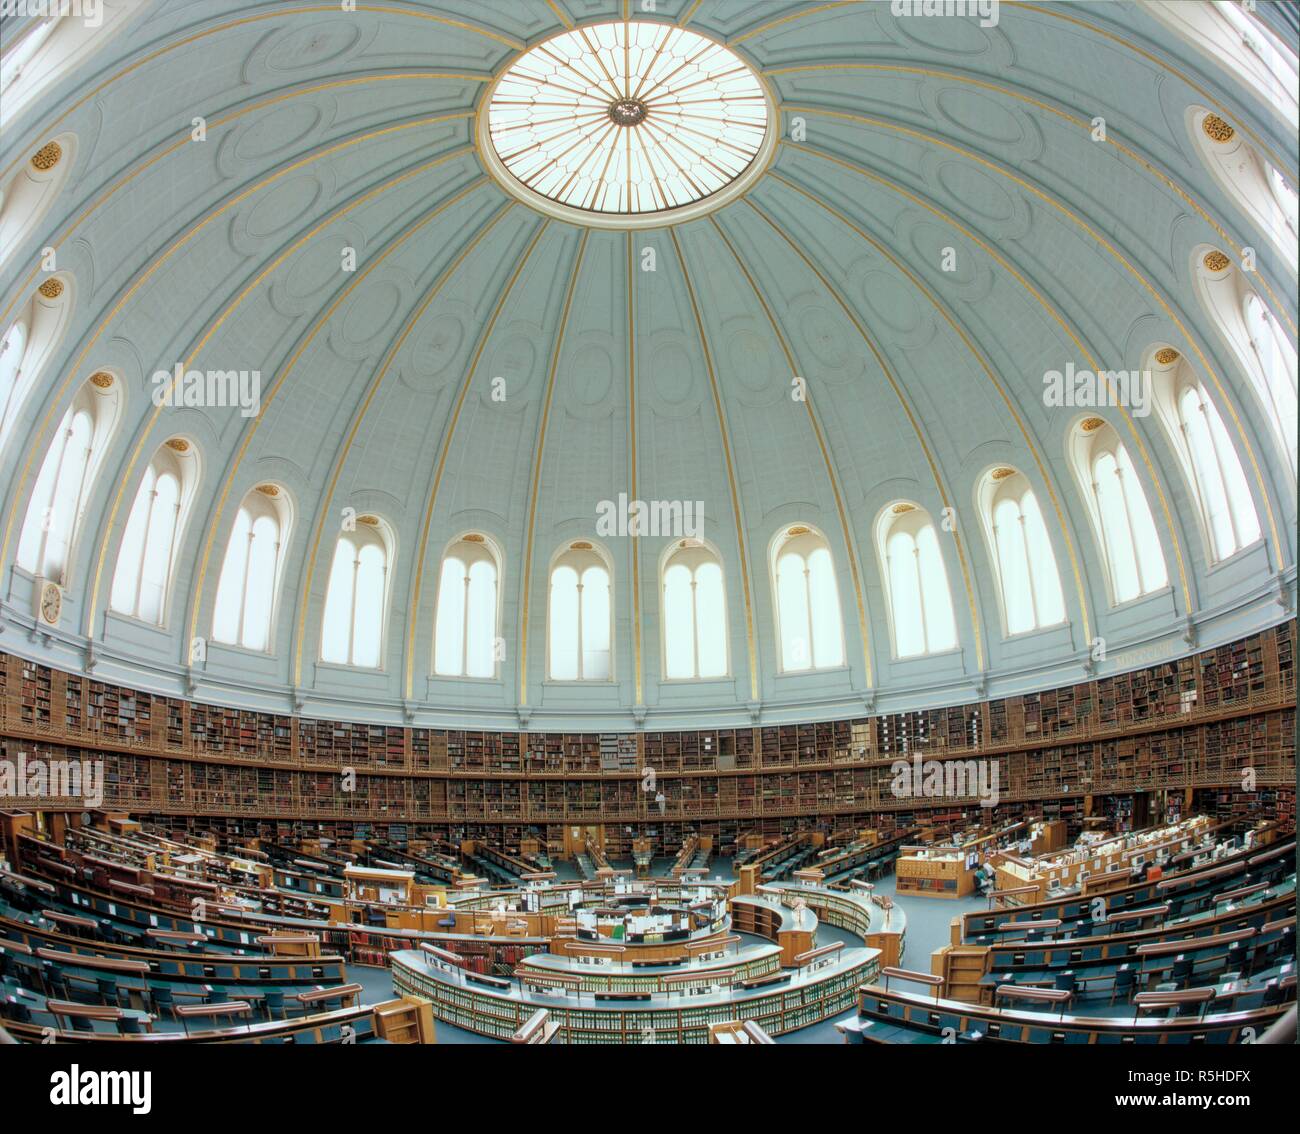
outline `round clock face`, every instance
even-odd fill
[[[52,583],[45,586],[41,600],[41,610],[47,621],[54,622],[58,619],[61,607],[61,593],[57,585]]]

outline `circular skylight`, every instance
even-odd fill
[[[587,214],[586,223],[625,224],[708,200],[710,208],[738,194],[760,170],[771,147],[768,98],[754,70],[731,50],[703,36],[670,25],[629,21],[584,26],[537,44],[518,58],[496,83],[485,105],[489,164],[508,188],[535,204],[552,203],[558,215]]]

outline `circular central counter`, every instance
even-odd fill
[[[821,1022],[855,1007],[857,987],[873,982],[885,960],[880,948],[838,941],[817,945],[818,926],[829,924],[863,939],[883,932],[899,936],[888,952],[898,956],[903,930],[901,910],[880,908],[866,892],[828,890],[819,886],[772,884],[750,894],[735,893],[735,885],[654,880],[532,885],[519,890],[461,895],[449,904],[457,928],[470,923],[490,934],[527,922],[531,941],[544,936],[548,947],[521,958],[510,973],[481,973],[467,967],[450,934],[445,946],[427,944],[390,955],[395,991],[430,999],[436,1019],[483,1035],[508,1041],[543,1008],[564,1043],[708,1043],[710,1026],[752,1020],[770,1035],[780,1035]],[[466,922],[467,912],[492,921]]]

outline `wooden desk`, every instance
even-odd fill
[[[58,1021],[63,1018],[120,1023],[124,1020],[131,1019],[138,1021],[146,1032],[152,1032],[153,1017],[142,1011],[102,1005],[88,1005],[70,1002],[47,1000],[46,1011]]]
[[[339,1000],[341,1008],[350,1008],[356,1006],[357,998],[362,989],[361,984],[348,984],[325,988],[293,994],[292,998],[300,1003],[306,1009],[318,1004]]]
[[[188,1020],[192,1018],[232,1019],[240,1016],[249,1017],[251,1024],[252,1008],[248,1001],[229,1001],[215,1004],[176,1005],[173,1009],[175,1015],[182,1020],[187,1035],[189,1031]]]
[[[1002,1000],[1023,1000],[1059,1004],[1062,1015],[1067,1005],[1073,998],[1073,993],[1063,989],[1051,989],[1009,984],[1001,984],[996,987],[995,998]]]
[[[41,917],[57,924],[75,929],[87,930],[93,933],[99,933],[99,924],[91,919],[47,909],[43,909],[39,912]]]
[[[254,942],[268,948],[272,954],[278,956],[293,956],[313,959],[321,957],[320,937],[315,934],[275,934],[256,937]]]
[[[1143,991],[1134,995],[1132,1002],[1138,1011],[1174,1008],[1181,1008],[1188,1005],[1200,1005],[1199,1015],[1203,1015],[1207,1004],[1216,998],[1216,990],[1213,986],[1174,991]]]

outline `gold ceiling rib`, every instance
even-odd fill
[[[751,702],[759,701],[759,680],[749,555],[747,549],[747,532],[741,504],[727,419],[723,405],[710,346],[694,286],[674,226],[667,230],[677,255],[698,335],[717,420],[735,521],[740,574],[742,583],[749,668]]]
[[[815,440],[821,453],[841,527],[856,601],[867,690],[874,687],[869,630],[861,577],[861,565],[856,543],[826,440],[817,414],[813,405],[812,393],[809,388],[804,394],[803,402]],[[786,359],[791,377],[802,375],[785,337],[760,288],[740,255],[715,217],[711,215],[709,219],[721,239],[733,256],[738,267],[745,277],[764,312]]]
[[[428,542],[434,510],[458,421],[483,353],[507,301],[539,242],[551,223],[549,219],[543,218],[507,279],[488,318],[481,329],[439,446],[439,453],[422,517],[420,538],[414,562],[414,577],[408,611],[405,657],[404,695],[408,700],[413,697],[416,632]],[[410,327],[414,327],[428,305],[427,300],[425,304],[410,320]]]
[[[479,244],[511,210],[511,203],[502,203],[437,277],[414,312],[406,318],[403,330],[386,351],[383,362],[372,377],[358,408],[354,413],[343,443],[332,459],[331,473],[317,508],[317,519],[303,567],[303,578],[294,638],[293,659],[293,685],[301,686],[303,644],[306,637],[306,621],[311,594],[311,585],[330,506],[349,453],[371,404],[383,381],[393,360],[415,323],[463,263]],[[474,181],[465,191],[438,208],[434,214],[440,214],[449,206],[480,185],[482,181]],[[387,640],[382,640],[381,649],[387,646]]]
[[[539,497],[542,465],[559,360],[566,333],[573,300],[581,272],[590,231],[584,227],[577,249],[552,350],[543,400],[531,479],[524,554],[521,572],[519,702],[520,708],[528,705],[527,661],[528,633],[531,603],[531,577],[537,506]]]
[[[916,438],[932,476],[942,507],[946,509],[954,506],[940,468],[923,430],[901,385],[885,357],[863,324],[837,287],[818,269],[812,260],[784,230],[751,198],[746,204],[782,238],[819,280],[831,297],[835,299],[868,348],[892,390]],[[985,665],[981,620],[969,567],[959,531],[955,525],[951,533],[967,596],[978,671],[984,671]]]
[[[223,480],[211,512],[203,549],[198,562],[195,585],[192,590],[189,639],[197,637],[205,581],[222,514],[241,465],[266,413],[296,367],[297,362],[348,296],[394,251],[408,238],[452,204],[459,201],[484,182],[480,176],[438,209],[425,215],[409,229],[380,251],[325,309],[314,316],[307,333],[283,366],[278,369],[263,399],[262,413],[250,419],[241,433],[239,446]],[[325,218],[287,248],[250,283],[228,307],[217,322],[223,322],[285,261],[334,221],[408,179],[421,175],[464,151],[457,151],[430,161],[405,172],[349,203],[334,215]]]
[[[1064,216],[1106,250],[1160,306],[1192,347],[1204,371],[1212,379],[1221,401],[1228,410],[1253,469],[1263,502],[1280,570],[1286,565],[1285,547],[1279,536],[1272,498],[1256,454],[1233,399],[1197,340],[1159,289],[1099,231],[1049,193],[998,163],[933,135],[894,123],[853,113],[802,108],[806,111],[844,118],[910,136],[943,148],[971,160],[1013,182]],[[1193,609],[1182,551],[1165,490],[1138,430],[1126,408],[1121,406],[1120,410],[1138,446],[1149,475],[1156,487],[1175,548],[1178,570],[1189,612]],[[822,150],[783,140],[783,144],[828,156]],[[972,233],[952,217],[949,221],[973,237]],[[1093,371],[1101,369],[1095,360],[1088,356]],[[853,168],[862,169],[853,163],[847,163]],[[1005,259],[994,252],[1005,265]]]
[[[626,310],[625,331],[627,342],[628,388],[629,483],[629,500],[639,500],[638,489],[636,355],[635,321],[634,254],[631,229],[625,234],[626,290]],[[644,705],[641,613],[640,608],[640,583],[639,534],[632,532],[630,540],[630,553],[632,572],[632,621],[633,631],[635,703],[637,707]]]
[[[766,69],[762,73],[765,78],[794,72],[864,70],[886,73],[912,74],[941,79],[998,93],[1051,114],[1085,131],[1091,128],[1089,120],[1078,118],[1054,105],[1012,88],[977,79],[958,72],[926,67],[876,63],[845,63],[830,64],[796,64]],[[1243,247],[1233,240],[1227,231],[1188,190],[1148,159],[1120,140],[1110,131],[1104,144],[1113,147],[1167,187],[1196,212],[1240,258]],[[1288,326],[1293,341],[1297,336],[1297,327],[1288,310],[1262,272],[1257,270],[1256,274],[1274,313]]]
[[[565,28],[570,29],[574,27],[574,23],[572,19],[556,0],[546,0],[548,5]]]
[[[682,15],[677,19],[677,26],[684,27],[690,22],[703,0],[692,0],[683,11]]]

